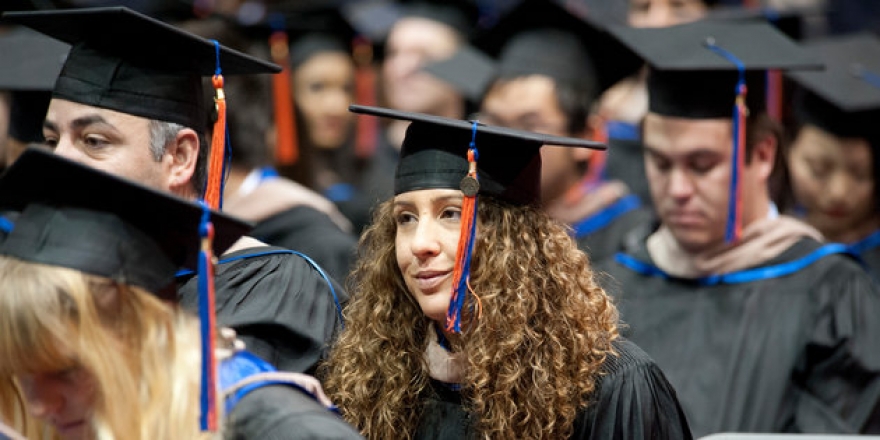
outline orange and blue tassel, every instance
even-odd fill
[[[461,188],[464,195],[461,217],[461,231],[456,254],[456,261],[453,271],[453,289],[451,301],[447,313],[446,330],[457,333],[461,332],[461,313],[469,287],[470,264],[475,241],[477,217],[477,208],[479,185],[477,169],[478,153],[476,146],[477,121],[473,124],[472,139],[467,152],[469,167],[468,174],[462,179]]]
[[[211,145],[209,153],[207,182],[203,198],[212,209],[222,209],[222,202],[225,171],[228,167],[226,149],[226,128],[226,100],[223,88],[224,80],[220,66],[220,47],[218,42],[214,40],[216,55],[216,66],[215,73],[212,79],[212,84],[215,90],[215,102],[217,118],[214,124]]]
[[[707,41],[708,48],[731,62],[737,67],[738,79],[736,86],[736,97],[733,112],[733,146],[731,180],[729,191],[728,210],[728,215],[725,233],[725,239],[727,243],[736,243],[742,236],[742,185],[740,173],[745,164],[746,136],[746,127],[748,112],[746,102],[747,90],[745,65],[732,53],[718,46],[712,41]]]
[[[210,220],[210,208],[202,202],[203,210],[200,226],[201,247],[199,256],[198,267],[199,314],[200,322],[202,362],[201,366],[200,409],[200,426],[203,431],[217,432],[219,417],[217,401],[217,372],[214,348],[215,344],[214,338],[215,318],[214,259],[212,248],[212,244],[214,236],[214,227]]]

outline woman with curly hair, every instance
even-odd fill
[[[212,318],[195,316],[179,306],[173,276],[179,267],[192,268],[210,249],[218,255],[247,231],[248,225],[216,211],[209,212],[197,204],[141,186],[41,150],[27,150],[0,180],[0,205],[20,211],[14,228],[0,245],[0,427],[7,423],[30,439],[100,440],[231,439],[353,439],[362,437],[331,410],[315,378],[296,373],[277,373],[267,362],[236,346],[234,337],[221,331],[218,338],[202,338],[213,333]],[[197,231],[214,228],[213,239],[198,240]],[[57,187],[45,184],[46,175],[65,183]],[[216,376],[205,374],[217,360]],[[203,406],[205,396],[216,405]],[[215,388],[216,396],[203,393]]]
[[[554,438],[594,439],[691,438],[689,429],[673,390],[662,373],[644,352],[618,335],[616,307],[597,283],[586,254],[578,250],[568,228],[550,218],[539,206],[540,159],[539,148],[542,144],[595,147],[594,143],[576,139],[547,136],[462,121],[372,107],[352,106],[352,111],[413,121],[407,130],[395,179],[395,197],[379,206],[361,241],[358,263],[350,281],[353,295],[344,312],[346,325],[319,371],[327,392],[349,422],[371,439]]]

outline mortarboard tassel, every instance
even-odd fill
[[[715,44],[714,39],[710,39],[705,43],[709,49],[732,62],[738,69],[738,79],[736,87],[736,97],[733,112],[733,155],[728,206],[728,216],[725,234],[726,243],[738,242],[742,234],[741,201],[742,191],[742,183],[740,177],[740,172],[745,163],[746,122],[748,114],[746,103],[747,90],[745,72],[745,65],[738,58],[728,51]]]
[[[224,80],[220,66],[219,57],[219,43],[214,39],[217,57],[215,73],[212,79],[212,84],[215,90],[215,100],[217,119],[214,124],[208,164],[207,186],[204,192],[204,199],[210,208],[219,210],[222,206],[222,183],[225,163],[224,159],[226,144],[226,107],[225,94],[223,90]]]
[[[293,93],[291,89],[292,74],[289,59],[289,44],[287,32],[283,30],[283,23],[273,23],[274,30],[269,38],[272,60],[282,67],[282,71],[272,76],[272,84],[275,122],[277,133],[275,156],[276,165],[292,165],[296,163],[299,157],[297,131],[293,98]]]
[[[469,287],[470,263],[473,250],[476,230],[477,202],[479,187],[477,168],[478,154],[475,141],[478,123],[474,120],[472,138],[468,151],[469,172],[461,181],[461,189],[464,194],[461,217],[461,230],[456,255],[457,260],[453,272],[453,291],[447,314],[446,331],[461,332],[461,312]]]
[[[771,118],[778,122],[783,121],[783,92],[782,71],[774,69],[766,71],[766,85],[767,107],[768,113]]]
[[[375,90],[376,74],[373,65],[372,43],[364,37],[355,37],[353,44],[353,58],[355,62],[355,103],[372,106],[376,105],[376,94]],[[358,158],[370,158],[374,153],[378,132],[378,119],[362,115],[356,115],[357,120],[355,146],[355,153]]]
[[[215,302],[214,277],[214,257],[212,251],[212,245],[214,234],[213,225],[210,221],[210,211],[208,205],[203,203],[203,213],[200,225],[201,248],[199,256],[198,269],[199,310],[201,341],[201,376],[200,399],[201,404],[200,413],[200,426],[203,431],[216,432],[218,428],[219,410],[217,403],[217,366],[214,354]]]

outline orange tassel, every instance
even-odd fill
[[[460,233],[456,254],[456,261],[453,272],[453,290],[449,308],[447,314],[446,330],[450,332],[460,332],[461,313],[467,291],[471,290],[469,282],[471,256],[474,244],[476,220],[476,205],[478,187],[471,192],[465,191],[462,207]],[[476,157],[475,151],[472,147],[468,152],[469,170],[466,179],[473,179],[477,183]]]
[[[274,114],[277,133],[275,156],[276,164],[281,165],[292,165],[296,163],[299,157],[296,121],[293,100],[294,95],[291,89],[292,75],[289,60],[289,49],[287,32],[282,31],[274,31],[269,40],[273,62],[283,67],[282,71],[272,76]]]
[[[737,184],[735,188],[735,203],[734,234],[733,238],[734,242],[738,241],[742,236],[742,171],[745,165],[746,149],[746,130],[748,111],[746,104],[746,86],[742,84],[740,93],[737,97],[737,109],[739,121],[737,128],[738,132],[737,139],[738,144],[736,161],[737,165],[736,169],[740,175],[737,176]]]
[[[769,70],[767,73],[767,105],[768,113],[775,121],[780,122],[783,120],[783,89],[782,72],[778,70]]]
[[[375,87],[377,76],[373,64],[373,55],[371,42],[361,36],[354,40],[353,56],[355,63],[355,104],[375,106],[377,101]],[[355,153],[358,158],[368,158],[373,155],[378,134],[378,124],[377,119],[366,115],[357,115],[355,147]]]
[[[226,106],[225,95],[223,89],[224,80],[222,75],[214,75],[212,79],[212,83],[215,90],[215,102],[217,113],[217,119],[214,125],[211,146],[209,153],[207,184],[204,198],[209,207],[213,209],[220,209],[222,175],[224,164],[226,133]]]

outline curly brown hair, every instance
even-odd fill
[[[567,229],[537,207],[511,205],[482,196],[478,216],[479,228],[470,281],[482,304],[481,317],[463,316],[463,337],[453,341],[453,349],[467,354],[467,372],[461,391],[482,438],[563,438],[570,435],[577,412],[588,404],[607,355],[613,355],[612,341],[618,337],[616,306],[596,282],[587,256],[577,248]],[[349,284],[351,299],[344,312],[346,325],[319,371],[332,400],[339,406],[345,418],[369,438],[411,438],[421,417],[423,399],[431,392],[428,366],[424,359],[430,322],[406,288],[395,258],[395,227],[390,200],[377,209],[372,224],[361,237],[358,262]]]

